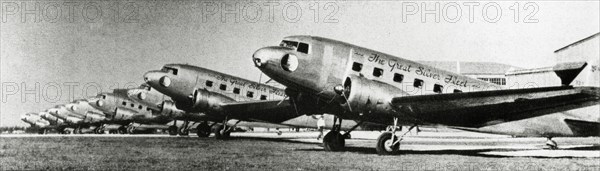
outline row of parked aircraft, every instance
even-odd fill
[[[425,65],[413,61],[331,39],[311,36],[291,36],[285,38],[279,46],[271,46],[258,49],[252,56],[252,62],[263,73],[286,87],[282,89],[203,68],[184,64],[166,64],[162,69],[148,72],[143,76],[147,86],[126,90],[116,90],[112,93],[102,93],[96,97],[60,106],[38,114],[29,114],[23,120],[42,127],[46,125],[71,125],[78,126],[82,123],[99,123],[103,124],[90,124],[94,131],[99,132],[109,125],[120,125],[118,130],[134,130],[131,123],[154,124],[164,124],[172,120],[182,120],[183,124],[178,128],[176,123],[168,128],[170,132],[184,135],[189,132],[191,122],[196,123],[197,136],[206,137],[212,132],[216,138],[227,138],[232,130],[241,124],[271,124],[298,127],[316,127],[315,122],[303,122],[311,119],[313,115],[325,115],[333,117],[327,121],[330,130],[323,139],[323,147],[330,152],[344,150],[346,140],[354,129],[368,127],[388,130],[379,136],[375,147],[379,154],[396,154],[403,137],[397,135],[401,125],[410,125],[409,131],[418,126],[444,126],[464,130],[522,136],[554,137],[559,136],[600,136],[600,118],[598,113],[579,114],[573,110],[598,107],[600,100],[600,90],[597,77],[586,63],[557,64],[555,70],[563,85],[551,87],[503,89],[498,85]],[[583,72],[594,80],[591,86],[574,87],[569,84]],[[42,123],[33,116],[38,116],[48,121]]]

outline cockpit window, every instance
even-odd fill
[[[283,40],[280,44],[280,46],[285,47],[296,49],[297,49],[298,46],[298,42],[292,41]]]
[[[161,71],[169,73],[172,73],[173,75],[177,75],[178,71],[179,70],[174,68],[168,67],[163,67],[161,70]]]
[[[309,50],[309,44],[304,43],[300,42],[291,41],[283,40],[280,44],[280,46],[285,47],[291,48],[297,50],[295,51],[301,52],[307,54],[308,54]]]
[[[299,43],[299,45],[297,49],[298,52],[302,52],[303,53],[308,54],[309,49],[309,45],[305,43]]]

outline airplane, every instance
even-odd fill
[[[268,46],[256,50],[252,56],[253,63],[260,71],[274,80],[286,86],[286,94],[298,108],[318,109],[318,113],[331,113],[339,118],[390,125],[392,129],[380,135],[376,143],[376,151],[381,155],[397,154],[404,135],[396,136],[398,125],[412,125],[409,131],[419,125],[443,125],[458,128],[477,128],[529,118],[598,104],[600,97],[598,85],[591,87],[573,87],[568,85],[582,68],[571,68],[556,74],[562,75],[563,85],[554,87],[528,88],[504,90],[498,85],[425,65],[410,60],[332,39],[313,36],[290,36],[284,38],[278,46]],[[323,145],[326,151],[342,151],[346,144],[339,129],[332,129],[323,140]],[[338,118],[334,125],[340,124]]]
[[[128,98],[127,93],[128,89],[114,89],[112,93],[99,93],[95,98],[91,98],[88,102],[89,105],[101,111],[108,116],[109,123],[121,125],[117,129],[118,132],[123,134],[126,133],[147,132],[156,129],[168,129],[167,123],[171,121],[170,119],[162,115],[153,114],[160,110],[155,106],[147,106],[134,101]]]
[[[208,120],[218,122],[220,120],[224,123],[232,119],[236,119],[239,121],[230,126],[223,124],[212,126],[212,130],[216,138],[227,138],[230,130],[237,125],[252,124],[257,124],[266,127],[279,127],[284,126],[291,127],[316,128],[316,120],[310,116],[303,115],[298,113],[310,113],[310,110],[300,111],[296,109],[294,105],[290,101],[285,99],[285,94],[283,89],[278,88],[203,68],[185,64],[166,64],[161,70],[149,71],[144,75],[144,79],[148,85],[160,92],[170,97],[175,103],[175,108],[184,110],[189,113],[204,113],[208,116],[213,116]],[[364,124],[363,129],[383,129],[381,125]],[[354,121],[348,121],[348,124],[342,124],[340,129],[353,129]],[[325,128],[330,127],[333,125],[326,125]],[[271,126],[266,125],[265,123],[271,123]],[[351,136],[348,133],[346,137]]]
[[[45,134],[46,130],[54,128],[55,125],[53,125],[48,121],[39,116],[37,113],[27,113],[21,116],[21,120],[29,124],[33,127],[35,127],[39,128],[39,134]]]

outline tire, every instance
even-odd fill
[[[126,134],[127,133],[127,129],[123,126],[122,126],[117,129],[119,130],[117,130],[119,134]]]
[[[170,126],[168,129],[169,136],[170,135],[172,136],[177,135],[177,130],[178,130],[176,126]]]
[[[211,131],[210,126],[207,124],[201,124],[197,126],[197,133],[198,137],[208,137],[210,135]]]
[[[345,140],[344,138],[339,132],[335,131],[330,131],[324,136],[323,141],[323,146],[326,151],[340,151],[344,150],[345,146]]]
[[[230,132],[228,132],[224,130],[224,126],[222,125],[215,125],[212,130],[215,135],[215,138],[218,139],[226,139],[230,137]]]
[[[394,143],[390,141],[393,135],[394,137],[394,141],[398,140],[397,136],[394,135],[390,132],[384,132],[378,137],[376,146],[376,150],[379,155],[391,155],[398,154],[399,152],[400,143],[398,143],[390,147],[389,144]]]

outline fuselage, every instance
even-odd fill
[[[332,103],[326,104],[327,100],[320,104],[339,106],[339,111],[331,111],[340,117],[354,119],[364,119],[379,123],[391,123],[391,114],[384,114],[373,117],[364,117],[367,112],[359,113],[343,105],[349,97],[345,92],[348,82],[358,79],[365,80],[371,85],[382,85],[394,87],[392,91],[387,91],[386,98],[394,97],[450,93],[455,93],[494,90],[500,90],[502,86],[422,64],[403,58],[342,42],[325,38],[308,36],[291,36],[285,37],[279,46],[264,47],[256,51],[253,55],[253,61],[256,67],[274,80],[292,89],[319,99],[329,99]],[[514,123],[508,123],[491,127],[481,128],[481,132],[508,133],[523,132],[531,122],[552,120],[551,124],[536,125],[535,130],[526,133],[540,135],[544,133],[543,129],[554,124],[560,124],[564,125],[559,131],[553,130],[552,134],[574,135],[563,122],[564,118],[570,118],[570,116],[562,113],[556,113],[551,115],[527,119]],[[418,121],[408,116],[397,117],[401,124],[412,124]],[[397,115],[402,115],[402,113],[390,109],[389,112]],[[370,89],[371,87],[363,85],[362,89]],[[386,100],[376,102],[385,105]],[[372,94],[376,96],[381,94]]]

